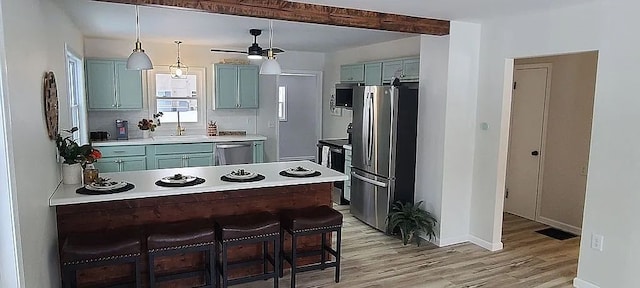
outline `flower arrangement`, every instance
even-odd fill
[[[153,119],[148,119],[144,118],[140,121],[138,123],[138,128],[141,130],[149,130],[153,132],[157,126],[161,126],[160,119],[159,119],[162,115],[163,117],[163,112],[158,112],[157,114],[153,114]]]
[[[64,159],[63,163],[71,165],[72,164],[81,163],[83,167],[88,163],[92,163],[98,159],[102,157],[102,155],[100,151],[94,148],[93,148],[91,144],[86,144],[81,146],[72,138],[72,134],[78,130],[77,126],[67,130],[62,130],[71,135],[63,138],[61,134],[57,134],[56,139],[56,146],[58,150],[59,156]]]

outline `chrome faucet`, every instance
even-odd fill
[[[176,111],[177,113],[177,121],[176,136],[183,136],[186,129],[185,128],[181,126],[180,115],[180,111]]]

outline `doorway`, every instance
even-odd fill
[[[515,59],[513,67],[513,89],[511,95],[511,106],[504,201],[504,212],[542,223],[555,228],[579,235],[581,231],[587,178],[593,109],[598,55],[597,51],[531,58]]]
[[[278,110],[279,124],[278,135],[279,157],[280,161],[308,160],[315,161],[317,150],[316,143],[320,139],[321,127],[321,90],[322,85],[321,72],[310,73],[308,72],[293,72],[291,73],[283,73],[278,79]]]

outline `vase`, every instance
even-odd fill
[[[150,138],[151,133],[150,130],[142,130],[143,139],[147,139]]]
[[[68,185],[77,184],[81,184],[82,180],[82,168],[79,162],[74,164],[63,164],[62,166],[63,184]]]

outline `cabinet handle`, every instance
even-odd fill
[[[113,151],[113,153],[125,153],[125,151],[121,150],[117,150]]]
[[[113,107],[114,107],[118,106],[115,104],[110,105]]]

